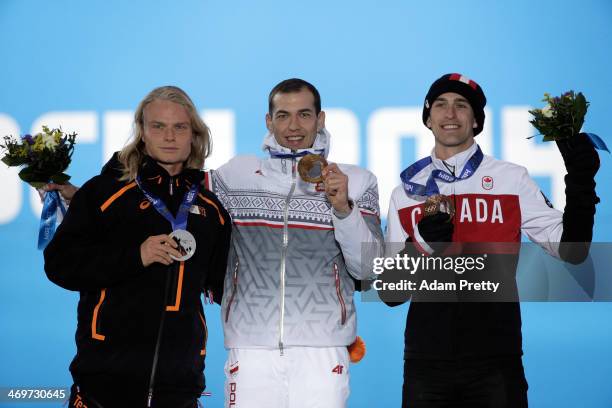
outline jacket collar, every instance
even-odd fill
[[[204,176],[203,172],[196,169],[189,168],[185,168],[178,174],[174,176],[170,176],[167,170],[157,163],[154,159],[147,155],[145,155],[139,169],[139,174],[142,179],[147,179],[160,178],[163,180],[168,180],[172,177],[184,181],[188,181],[191,183],[197,183],[201,182]]]
[[[153,159],[149,156],[145,155],[139,169],[139,173],[143,179],[170,179],[169,173]],[[119,152],[115,152],[102,169],[101,174],[111,176],[118,179],[122,173],[122,167],[118,157]],[[204,177],[203,172],[196,169],[184,168],[176,177],[188,180],[192,183],[195,182],[200,182]]]
[[[435,153],[435,149],[433,149],[431,154],[432,164],[434,168],[444,170],[445,172],[449,172],[449,168],[446,166],[454,167],[455,171],[455,175],[459,174],[464,167],[468,160],[473,156],[476,151],[478,147],[477,143],[475,141],[470,147],[463,151],[452,156],[446,160],[442,160],[436,157]]]
[[[323,155],[326,159],[329,153],[330,139],[331,134],[324,128],[318,132],[312,147],[308,149],[300,149],[295,152],[293,152],[288,148],[281,146],[271,132],[268,132],[264,138],[262,146],[263,151],[269,154],[273,152],[284,153],[288,154],[305,152],[318,154],[323,150]]]

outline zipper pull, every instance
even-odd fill
[[[172,197],[173,193],[173,179],[171,176],[170,180],[169,189],[169,193]]]
[[[279,341],[279,344],[280,356],[284,356],[284,346],[282,341]]]

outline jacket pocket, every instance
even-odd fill
[[[100,294],[99,300],[94,308],[92,317],[91,328],[91,337],[96,340],[105,341],[105,335],[101,335],[100,331],[101,313],[103,308],[106,297],[106,289],[101,289]]]
[[[203,347],[200,352],[201,357],[206,355],[206,350],[208,335],[206,320],[203,314],[199,312],[198,313],[199,317],[203,327],[204,333]]]
[[[225,318],[225,322],[228,322],[231,308],[233,302],[237,291],[238,279],[239,261],[236,261],[232,278],[232,292],[229,300],[227,304]]]
[[[346,306],[342,294],[341,283],[337,263],[334,262],[333,267],[334,276],[335,280],[335,284],[338,300],[341,310],[341,325],[344,325],[346,321]]]

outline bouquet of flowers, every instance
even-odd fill
[[[540,109],[528,110],[534,116],[530,123],[544,136],[542,141],[555,141],[568,140],[581,132],[582,127],[584,123],[589,103],[581,92],[575,93],[572,89],[557,97],[552,97],[546,92],[543,100],[547,105]],[[585,133],[593,146],[597,149],[609,151],[604,141],[598,136],[592,133]]]
[[[35,188],[40,189],[49,182],[65,184],[71,177],[64,173],[71,161],[77,133],[67,134],[60,129],[50,129],[46,126],[42,126],[44,131],[33,136],[27,134],[18,140],[9,135],[4,137],[4,143],[0,144],[0,148],[4,149],[5,153],[1,160],[9,166],[24,166],[19,173],[20,178]],[[57,191],[44,192],[44,198],[39,231],[38,244],[38,249],[44,249],[51,239],[55,231],[56,226],[65,214],[66,208]]]
[[[63,133],[61,129],[50,129],[43,125],[43,132],[33,136],[29,135],[22,136],[21,140],[17,140],[11,136],[4,136],[4,143],[0,145],[6,152],[1,161],[10,166],[25,166],[19,173],[19,178],[36,188],[40,188],[50,182],[61,184],[66,183],[71,177],[64,173],[70,163],[74,148],[76,133],[68,134]]]
[[[581,92],[576,93],[571,90],[557,97],[551,97],[549,93],[545,93],[543,101],[547,103],[542,109],[535,109],[528,111],[534,116],[530,123],[544,136],[543,140],[548,141],[568,139],[579,133],[583,125],[589,103]]]

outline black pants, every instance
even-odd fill
[[[85,390],[79,388],[74,384],[71,389],[71,393],[68,408],[145,408],[147,405],[147,397],[145,394],[139,395],[129,395],[131,394],[118,395],[109,393],[102,395],[93,395]],[[153,396],[151,408],[198,408],[197,397],[171,394],[157,394]]]
[[[524,408],[528,407],[527,396],[528,386],[525,377],[521,357],[515,357],[481,360],[443,360],[405,359],[402,408],[456,408],[460,407],[479,408]]]

